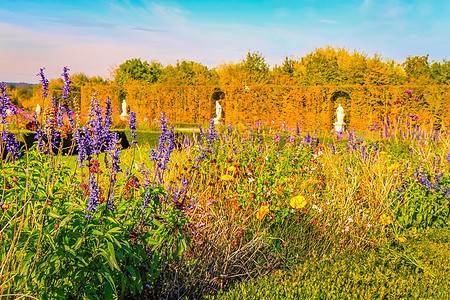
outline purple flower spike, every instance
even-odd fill
[[[63,68],[63,73],[60,75],[63,77],[65,84],[62,89],[63,92],[62,97],[63,103],[68,100],[68,96],[70,93],[70,86],[72,82],[70,79],[68,72],[69,71],[71,70],[66,67]]]
[[[133,111],[131,111],[129,115],[129,125],[131,137],[132,139],[131,144],[137,144],[136,137],[137,136],[136,131],[136,113]]]
[[[46,98],[48,95],[48,88],[49,82],[45,77],[43,72],[45,68],[41,68],[40,71],[41,72],[36,75],[41,77],[40,83],[41,82],[42,84],[42,98]]]
[[[62,128],[64,124],[63,122],[63,118],[64,110],[62,105],[60,103],[58,106],[58,110],[56,114],[56,118],[57,124],[59,128]]]
[[[97,183],[96,177],[94,173],[92,173],[89,179],[90,191],[88,206],[83,212],[87,213],[86,214],[86,218],[89,220],[93,219],[92,218],[92,212],[98,210],[99,202],[99,189]]]

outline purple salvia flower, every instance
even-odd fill
[[[45,78],[43,71],[46,68],[41,68],[39,73],[36,75],[41,77],[40,81],[42,84],[42,89],[41,87],[42,93],[42,98],[45,99],[48,95],[49,88],[48,90],[49,81]]]
[[[432,186],[432,182],[430,181],[428,181],[426,186],[428,191],[431,192],[432,192],[433,188]]]
[[[107,205],[108,209],[113,210],[115,206],[114,195],[114,186],[117,179],[117,174],[122,171],[120,168],[120,156],[121,148],[118,133],[114,132],[111,134],[111,138],[107,150],[108,154],[110,158],[111,165],[110,182],[109,195],[108,193]]]
[[[159,137],[159,144],[157,149],[151,149],[151,152],[149,156],[149,160],[156,162],[155,177],[158,177],[158,184],[161,185],[163,178],[163,174],[165,170],[168,170],[167,165],[169,163],[171,154],[175,148],[175,144],[173,130],[172,126],[169,133],[167,133],[167,126],[166,122],[165,113],[163,112],[160,120],[161,122],[161,133]]]
[[[99,186],[98,188],[96,177],[94,173],[91,173],[89,180],[90,192],[88,206],[83,212],[86,213],[86,218],[90,221],[92,218],[92,212],[98,210],[99,202],[99,196],[100,192],[99,191]]]
[[[145,192],[144,193],[144,199],[142,207],[142,210],[143,214],[146,214],[149,203],[150,205],[151,199],[151,195],[149,190],[150,188],[147,182],[143,184]]]
[[[64,115],[63,107],[60,103],[58,106],[58,110],[56,114],[56,121],[59,128],[62,128],[64,124],[63,121],[63,113]]]
[[[108,132],[113,122],[112,121],[112,113],[111,100],[109,96],[108,96],[106,101],[105,102],[106,106],[104,124],[104,129]]]
[[[208,148],[211,152],[212,154],[214,146],[214,142],[217,138],[217,133],[215,129],[215,124],[213,119],[211,119],[210,124],[209,133],[207,139],[208,144]]]
[[[4,82],[3,81],[0,85],[1,94],[0,105],[0,116],[1,118],[0,123],[3,124],[7,124],[7,120],[6,122],[8,112],[11,108],[10,99],[7,95],[6,87],[6,83]]]
[[[78,155],[77,160],[79,163],[80,168],[84,167],[83,166],[83,162],[86,161],[90,161],[90,160],[92,156],[92,148],[90,138],[90,134],[89,129],[87,126],[83,129],[77,128],[74,137],[76,139],[77,143],[77,149]]]
[[[14,161],[20,157],[20,146],[18,142],[17,142],[15,138],[15,134],[9,132],[5,129],[1,134],[1,139],[4,144],[5,144],[7,152],[12,155],[13,161]]]
[[[331,145],[331,147],[330,145],[332,152],[333,155],[336,153],[335,146],[332,140]]]
[[[136,113],[133,111],[132,110],[129,114],[129,125],[131,137],[132,139],[131,144],[135,145],[136,143],[137,145],[136,136],[137,136],[136,131]]]
[[[122,172],[122,171],[120,167],[120,158],[121,146],[119,140],[119,136],[117,132],[112,132],[111,134],[111,138],[108,146],[107,151],[111,160],[111,170],[115,176],[118,172]]]
[[[421,176],[421,180],[423,185],[426,186],[428,181],[428,179],[426,175],[425,174],[424,170],[422,168]]]
[[[202,128],[200,124],[199,125],[200,139],[200,144],[202,144],[204,139],[204,133]]]
[[[62,92],[62,97],[63,103],[66,103],[68,100],[68,96],[70,93],[70,86],[72,82],[70,79],[68,72],[69,71],[71,70],[66,67],[63,68],[63,73],[60,75],[63,77],[65,84],[62,89],[63,93]]]
[[[439,189],[439,180],[443,175],[443,173],[439,173],[441,174],[436,175],[435,180],[435,182],[434,189],[436,193]]]

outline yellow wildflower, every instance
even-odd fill
[[[403,236],[400,236],[396,238],[397,240],[398,241],[402,243],[407,241],[407,238]]]
[[[268,206],[261,206],[259,210],[258,211],[257,210],[256,217],[258,220],[262,220],[270,211]]]
[[[392,223],[392,219],[391,216],[384,214],[383,213],[380,217],[380,222],[381,224],[386,226],[391,224]]]
[[[298,196],[296,196],[292,198],[291,197],[290,204],[293,208],[298,209],[305,207],[307,205],[307,201],[304,196],[300,195]]]
[[[295,180],[291,177],[287,177],[283,179],[285,180],[284,181],[288,183],[292,182]]]
[[[236,168],[233,166],[229,166],[227,169],[227,171],[232,172],[236,171]]]
[[[387,167],[387,170],[390,171],[397,169],[400,167],[400,164],[396,163],[394,164],[393,164]]]
[[[233,176],[232,176],[228,174],[224,174],[226,175],[222,175],[220,178],[220,180],[225,181],[231,181],[233,180]]]

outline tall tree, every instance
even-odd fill
[[[431,77],[439,84],[450,84],[450,61],[446,60],[443,60],[442,63],[436,62],[433,63],[430,68],[431,70]]]
[[[160,78],[159,83],[163,85],[214,85],[218,84],[218,75],[215,70],[210,70],[205,66],[200,63],[192,61],[178,61],[175,66],[169,65],[163,69],[163,73]]]
[[[244,84],[259,83],[261,84],[268,83],[270,79],[269,67],[266,63],[264,58],[261,53],[257,52],[252,52],[248,51],[246,58],[239,64],[239,66],[243,73],[244,77]]]
[[[424,56],[408,56],[402,66],[403,66],[406,76],[408,83],[413,84],[429,84],[433,81],[431,75],[431,70],[430,65],[428,61],[428,54]]]
[[[146,61],[142,62],[140,58],[138,59],[134,59],[128,60],[121,64],[117,70],[114,81],[120,85],[124,85],[127,81],[132,80],[144,81],[149,83],[153,83],[157,82],[162,73],[162,65],[157,62],[153,62],[149,63]]]

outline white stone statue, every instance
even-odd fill
[[[41,108],[39,104],[37,104],[35,112],[36,112],[36,115],[39,115],[41,110]]]
[[[120,116],[122,117],[126,117],[127,115],[127,105],[125,100],[123,100],[122,105],[122,112]]]
[[[221,117],[222,112],[222,108],[219,102],[217,100],[215,105],[216,111],[216,118],[213,119],[216,125],[217,124],[218,124]]]
[[[342,132],[344,129],[344,111],[343,107],[339,104],[337,109],[336,110],[337,118],[337,122],[334,123],[336,133],[337,132]]]

